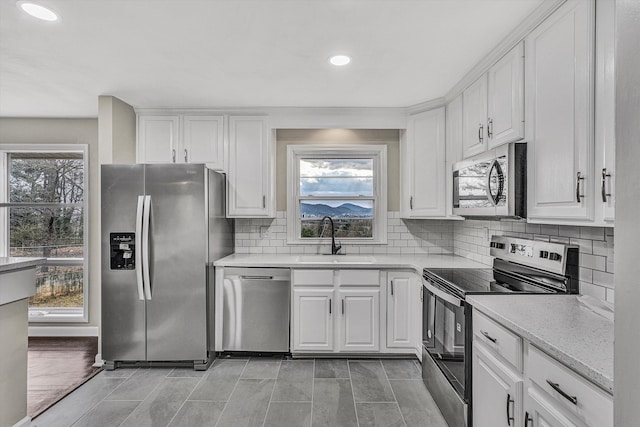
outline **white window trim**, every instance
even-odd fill
[[[330,242],[330,236],[315,239],[309,238],[300,238],[300,207],[298,202],[299,196],[299,158],[305,158],[373,158],[373,176],[374,174],[373,195],[375,199],[374,208],[374,234],[372,238],[340,238],[341,243],[350,245],[387,244],[387,145],[289,145],[287,149],[287,244],[305,244],[309,245]]]
[[[84,197],[83,204],[84,220],[83,224],[84,246],[83,250],[84,258],[80,259],[71,258],[62,260],[53,258],[47,261],[53,265],[68,264],[76,264],[83,265],[83,307],[82,311],[78,308],[29,308],[29,323],[88,323],[89,319],[89,220],[90,216],[89,203],[90,174],[89,167],[89,150],[87,144],[0,144],[0,170],[4,171],[0,176],[0,203],[6,203],[8,196],[8,184],[7,177],[8,165],[7,161],[9,152],[35,152],[39,153],[74,152],[82,153],[84,165]],[[7,210],[3,208],[0,212],[0,225],[3,237],[0,241],[0,256],[8,256],[8,248],[9,224]],[[35,313],[47,311],[47,314],[41,315]]]

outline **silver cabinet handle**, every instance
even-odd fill
[[[607,201],[607,197],[609,197],[613,194],[606,192],[606,179],[611,177],[611,173],[607,173],[607,169],[603,167],[602,171],[601,192],[602,197],[602,201],[606,203]]]
[[[424,296],[424,287],[421,286],[420,289],[420,300],[422,303]]]
[[[483,143],[483,128],[484,128],[483,124],[480,124],[478,130],[478,135],[479,143]]]
[[[262,198],[262,203],[263,209],[266,208],[266,197],[264,194]]]
[[[572,396],[563,391],[558,383],[555,383],[548,379],[545,381],[557,392],[566,399],[570,401],[572,404],[577,405],[577,398],[576,396]]]
[[[394,282],[392,279],[390,283],[391,296],[395,295],[394,294]]]
[[[489,340],[494,343],[498,342],[497,341],[497,339],[490,336],[486,331],[480,330],[480,331],[482,334],[484,336]]]
[[[529,416],[529,412],[527,411],[525,414],[525,422],[524,427],[528,427],[530,421],[533,422],[533,419]]]
[[[187,149],[184,149],[184,160],[186,164],[188,161],[188,154]]]
[[[583,195],[585,194],[581,194],[580,181],[585,180],[585,177],[582,176],[581,172],[577,172],[576,183],[576,199],[578,203],[581,203],[581,199],[586,196]]]
[[[488,138],[493,138],[493,120],[490,118],[488,118],[488,128],[487,130]]]
[[[345,312],[345,306],[344,299],[341,300],[342,313],[344,316]]]
[[[175,163],[176,161],[176,150],[174,149],[172,149],[172,162]]]
[[[409,202],[410,208],[412,211],[413,207],[413,196],[410,196],[410,200]]]
[[[332,314],[332,300],[330,297],[329,302],[329,314]]]

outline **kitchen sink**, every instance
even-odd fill
[[[375,262],[375,258],[371,256],[349,255],[309,255],[305,256],[297,256],[297,262],[323,265],[350,264],[372,264]]]

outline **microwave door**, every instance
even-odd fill
[[[492,159],[464,166],[454,172],[454,183],[453,208],[455,214],[464,215],[471,215],[488,216],[495,215],[496,207],[491,196],[491,171],[495,161]]]

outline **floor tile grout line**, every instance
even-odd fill
[[[76,420],[72,422],[72,426],[76,424],[86,415],[94,409],[108,397],[112,393],[126,381],[129,379],[127,378],[114,378],[117,379],[123,379],[123,381],[119,384],[112,390],[106,395],[87,410],[80,415]],[[62,399],[55,403],[54,404],[60,403],[69,396],[72,394],[69,394]],[[72,392],[72,393],[80,389],[86,382]],[[89,381],[93,379],[92,377]],[[143,401],[139,401],[140,403]]]
[[[135,411],[143,402],[147,400],[148,397],[152,395],[155,391],[162,383],[167,377],[166,374],[162,379],[145,397],[132,411],[118,426],[122,426],[124,423]],[[150,367],[149,369],[154,369]]]
[[[208,374],[208,370],[207,368],[207,372],[204,373],[199,379],[189,394],[185,399],[173,416],[169,421],[167,424],[168,427],[173,421],[180,411],[184,406],[187,401],[189,401],[189,398],[194,392],[203,380],[207,375]],[[175,369],[175,368],[171,371],[172,373]],[[213,363],[212,365],[209,367],[212,367]],[[178,377],[181,378],[183,377]]]
[[[403,414],[396,396],[388,376],[388,374],[385,367],[383,363],[381,362],[382,367],[393,396],[397,407],[402,419],[405,426],[407,426],[407,424]]]
[[[355,398],[352,376],[350,368],[350,362],[351,361],[347,360],[347,366],[349,374],[349,379],[352,392],[353,406],[356,419],[356,423],[358,427],[360,426],[357,412],[357,408]]]
[[[313,404],[314,398],[315,382],[316,364],[316,360],[314,357],[313,362],[313,368],[312,383],[311,400],[310,419],[310,423],[309,427],[313,426]]]
[[[267,409],[265,413],[263,421],[261,425],[264,426],[266,422],[266,421],[269,411],[273,397],[274,391],[275,391],[275,387],[282,363],[282,360],[280,360],[278,369],[278,373],[274,382],[272,390],[268,404]]]
[[[217,427],[219,422],[222,418],[227,407],[230,401],[234,391],[235,391],[244,371],[248,365],[249,359],[245,359],[247,360],[244,360],[245,364],[237,379],[235,384],[220,414],[213,427]]]

